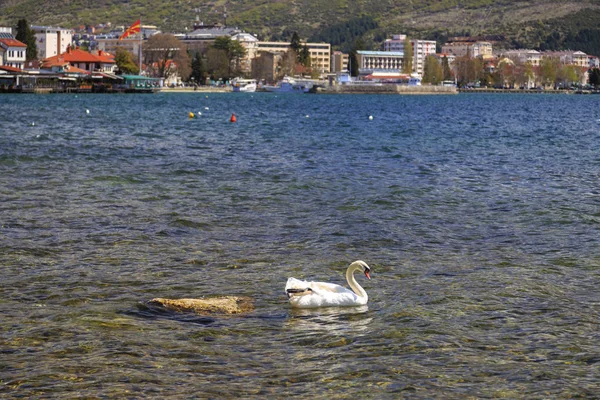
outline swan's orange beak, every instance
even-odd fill
[[[370,275],[370,271],[366,270],[365,271],[364,273],[365,275],[369,280],[371,279]]]

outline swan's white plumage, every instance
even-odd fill
[[[352,263],[348,268],[346,272],[346,278],[348,283],[352,290],[336,284],[324,282],[301,281],[295,278],[289,278],[286,284],[285,290],[290,302],[291,306],[297,308],[335,307],[344,306],[359,306],[366,305],[368,301],[368,295],[364,290],[356,281],[354,277],[354,271],[362,271],[369,279],[370,267],[363,261],[358,260]]]

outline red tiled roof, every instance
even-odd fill
[[[59,55],[47,58],[43,60],[44,67],[55,65],[61,65],[65,63],[95,63],[114,64],[115,62],[113,56],[107,53],[101,53],[99,56],[79,49],[71,49],[66,52]]]
[[[0,70],[4,70],[4,71],[13,73],[14,72],[22,72],[22,70],[18,68],[14,67],[6,66],[7,65],[2,65],[1,67],[0,65]]]
[[[22,47],[26,48],[28,46],[18,40],[10,38],[0,38],[0,43],[6,46],[2,46],[4,47]]]

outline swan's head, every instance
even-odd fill
[[[367,279],[371,279],[370,275],[371,269],[365,262],[361,260],[358,260],[354,262],[353,261],[352,266],[354,266],[354,269],[359,270],[363,272]]]

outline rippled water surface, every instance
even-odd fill
[[[2,95],[0,133],[0,396],[19,398],[79,397],[210,398],[284,398],[303,395],[315,398],[519,398],[597,397],[600,384],[600,150],[600,97],[545,95],[355,96],[190,93],[145,95]],[[373,267],[372,281],[358,280],[371,296],[367,308],[290,310],[283,289],[287,276],[343,283],[346,265],[361,258]],[[256,310],[243,316],[202,316],[162,312],[144,306],[152,297],[197,297],[232,294],[253,297]],[[190,121],[188,112],[202,113]],[[238,123],[228,122],[235,111]]]

